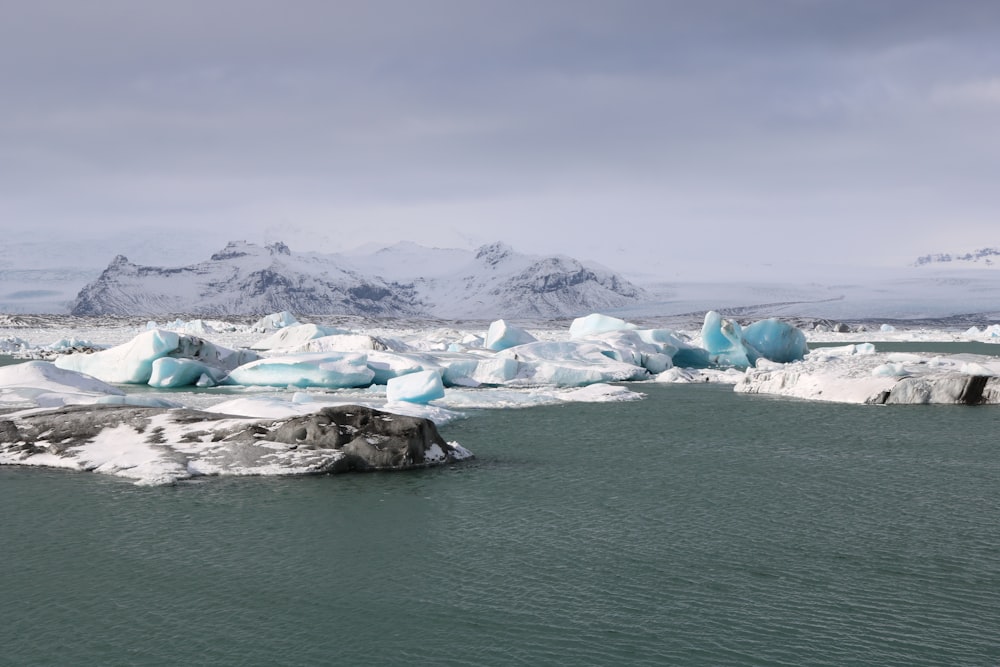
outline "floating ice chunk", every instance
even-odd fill
[[[485,339],[481,336],[472,333],[464,335],[460,342],[461,345],[467,348],[477,348],[484,347],[485,343]]]
[[[96,349],[102,347],[95,344],[88,340],[72,338],[63,338],[43,347],[47,351],[59,353],[66,353],[76,349],[86,348],[87,349]],[[0,347],[2,347],[2,341],[0,341]]]
[[[824,361],[848,357],[858,353],[856,345],[852,344],[833,347],[824,347],[812,349],[809,353],[809,359],[816,361],[820,360]]]
[[[190,359],[163,357],[153,361],[151,374],[148,384],[153,387],[168,388],[180,387],[198,384],[200,386],[213,386],[221,381],[226,374],[223,370],[211,367],[201,362]],[[208,378],[209,382],[201,382],[203,375]]]
[[[320,352],[366,352],[371,350],[384,351],[391,349],[387,342],[378,337],[362,334],[333,334],[312,339],[299,345],[282,348],[282,352],[291,353]],[[396,349],[401,347],[405,350],[405,345],[399,344]]]
[[[712,365],[712,357],[707,350],[696,346],[688,346],[680,349],[673,355],[672,360],[674,366],[683,368],[694,369],[702,369],[707,368]]]
[[[731,320],[723,319],[720,314],[714,311],[710,311],[706,314],[701,334],[702,345],[709,354],[713,362],[720,366],[731,366],[739,368],[746,368],[752,365],[750,357],[742,341],[742,329],[738,323]]]
[[[872,376],[895,377],[905,377],[911,374],[903,362],[893,363],[889,362],[875,367],[872,371]]]
[[[744,329],[742,333],[742,339],[745,345],[749,345],[758,355],[775,362],[784,363],[801,360],[809,352],[804,333],[797,328],[787,323],[774,319],[767,319],[755,322]]]
[[[497,353],[498,357],[517,360],[520,364],[518,371],[518,380],[528,383],[547,384],[566,387],[587,385],[596,383],[647,379],[649,375],[647,370],[639,366],[619,361],[614,358],[615,351],[605,343],[587,341],[565,342],[536,342],[507,349]]]
[[[873,355],[876,351],[876,347],[871,343],[860,343],[855,345],[856,353],[860,355]]]
[[[657,382],[673,384],[705,383],[734,384],[738,382],[744,377],[744,373],[738,370],[730,368],[724,370],[707,368],[685,368],[676,366],[658,375],[653,379]]]
[[[31,346],[28,342],[18,337],[5,337],[0,339],[0,353],[7,354],[13,354],[25,352]]]
[[[151,330],[161,328],[170,330],[179,333],[183,333],[201,336],[217,333],[215,328],[201,319],[197,319],[190,321],[183,321],[178,319],[171,323],[167,323],[161,327],[154,321],[150,321],[147,325],[147,330]]]
[[[681,338],[677,333],[666,329],[645,329],[645,330],[635,330],[636,335],[644,342],[657,346],[660,352],[672,356],[678,350],[683,348],[690,347],[689,343]]]
[[[882,324],[880,327],[880,331],[884,333],[889,333],[896,332],[896,328],[894,326],[887,324]]]
[[[298,324],[284,327],[273,334],[251,345],[252,350],[267,350],[296,347],[314,339],[337,334],[348,334],[348,331],[331,327],[325,327],[314,324]]]
[[[574,319],[569,328],[570,338],[573,339],[585,338],[612,331],[637,329],[638,327],[621,319],[596,313],[587,316]]]
[[[651,373],[658,374],[668,370],[673,367],[672,357],[668,355],[660,353],[654,353],[652,354],[645,354],[642,356],[641,365]]]
[[[989,367],[981,363],[969,362],[962,365],[960,369],[960,372],[967,375],[984,376],[994,376],[998,375],[997,370]]]
[[[508,324],[505,320],[501,319],[492,322],[486,335],[485,346],[487,349],[497,351],[524,344],[535,342],[537,339],[525,330]]]
[[[373,373],[373,384],[384,385],[392,378],[429,369],[428,364],[417,356],[390,352],[372,351],[367,353],[367,364]]]
[[[387,399],[389,403],[400,401],[423,404],[446,396],[440,373],[434,370],[429,370],[409,374],[389,379],[387,386]]]
[[[153,361],[177,350],[180,340],[178,333],[162,330],[152,330],[140,334],[127,343],[105,350],[91,354],[74,354],[60,357],[55,360],[55,365],[60,368],[88,374],[106,382],[140,384],[147,383],[151,375]]]
[[[639,400],[645,399],[645,394],[633,391],[623,386],[600,383],[590,385],[555,394],[558,399],[565,402],[619,402]]]
[[[262,386],[280,386],[342,388],[369,386],[374,376],[374,372],[368,368],[366,355],[353,353],[310,353],[261,359],[239,367],[232,371],[226,381],[231,384]]]
[[[72,404],[87,404],[97,402],[102,396],[124,396],[123,392],[93,377],[71,370],[61,369],[51,362],[43,361],[31,361],[0,368],[0,403],[12,407],[59,407]]]
[[[484,385],[493,386],[502,385],[517,378],[521,366],[517,360],[503,356],[477,357],[469,355],[464,359],[449,359],[441,360],[444,370],[442,379],[446,386],[467,386],[472,387]]]
[[[886,358],[887,362],[900,363],[912,363],[919,364],[926,363],[927,358],[918,354],[899,352],[888,354]]]
[[[258,331],[273,331],[300,324],[298,321],[289,311],[282,311],[282,312],[270,314],[262,318],[255,323],[252,328]]]

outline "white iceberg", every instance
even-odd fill
[[[584,317],[574,319],[569,327],[570,339],[587,338],[613,331],[637,329],[638,327],[621,319],[597,313],[593,313]]]
[[[226,383],[253,386],[348,388],[369,386],[372,382],[375,373],[367,367],[367,355],[354,353],[309,353],[268,358],[255,361],[236,368],[228,376]]]
[[[425,404],[445,396],[445,392],[440,373],[434,370],[428,370],[408,374],[393,378],[388,381],[386,389],[388,403],[394,403],[400,401]]]
[[[525,330],[509,324],[505,320],[501,319],[492,322],[488,330],[485,342],[486,349],[497,351],[533,342],[537,340],[534,336]]]

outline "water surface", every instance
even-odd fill
[[[638,403],[569,405],[477,413],[442,430],[478,454],[471,464],[414,472],[304,478],[214,478],[167,487],[138,488],[114,477],[51,470],[0,468],[1,643],[5,665],[66,664],[302,664],[645,664],[988,665],[1000,662],[1000,454],[995,440],[1000,414],[994,407],[832,405],[734,394],[728,386],[637,385],[650,396]]]

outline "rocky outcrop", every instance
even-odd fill
[[[170,409],[127,406],[73,406],[0,421],[0,463],[57,466],[115,474],[148,483],[167,483],[198,475],[322,474],[355,471],[406,470],[468,459],[473,455],[459,445],[445,442],[431,420],[392,414],[361,406],[328,407],[312,414],[277,420],[244,418],[187,409]]]

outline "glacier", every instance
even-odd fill
[[[381,322],[344,318],[332,323],[303,323],[289,314],[278,313],[250,324],[217,320],[193,320],[61,330],[55,343],[32,343],[56,339],[51,329],[0,327],[0,340],[17,341],[4,349],[20,358],[49,358],[0,367],[0,411],[17,415],[72,406],[142,406],[163,409],[190,409],[245,418],[285,419],[351,404],[427,419],[439,424],[468,417],[465,411],[520,408],[568,402],[611,402],[641,400],[643,383],[726,384],[738,393],[860,404],[1000,404],[1000,362],[995,356],[880,351],[881,340],[940,340],[942,334],[898,327],[841,333],[831,328],[805,329],[775,318],[740,322],[717,311],[707,311],[698,326],[674,330],[597,313],[540,327],[502,320],[489,323]],[[101,435],[115,446],[113,469],[141,460],[148,464],[132,466],[136,475],[147,480],[180,478],[165,468],[170,456],[156,464],[156,450],[128,452],[126,432]],[[1000,343],[999,325],[987,324],[950,333],[944,339]],[[80,453],[71,467],[103,468],[100,442]],[[65,465],[38,453],[31,464]],[[832,347],[812,347],[812,340],[849,341]],[[282,474],[284,463],[252,474]]]

